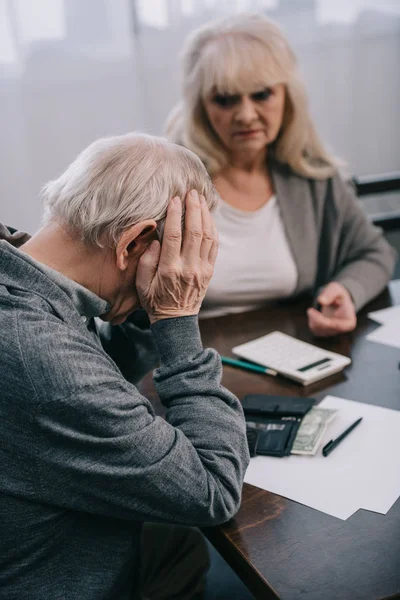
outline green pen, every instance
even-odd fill
[[[267,374],[273,376],[277,376],[277,371],[272,369],[241,360],[238,360],[223,356],[221,356],[221,360],[223,364],[229,365],[234,367],[243,368],[243,369],[260,373]]]

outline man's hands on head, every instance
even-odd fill
[[[309,308],[307,312],[309,328],[315,336],[325,337],[332,336],[342,333],[353,331],[357,323],[357,319],[354,304],[350,294],[346,288],[341,284],[337,282],[332,282],[323,289],[316,301],[321,305],[321,312],[313,308]]]
[[[152,323],[167,318],[197,315],[204,297],[213,272],[218,250],[218,237],[216,228],[209,211],[205,198],[193,190],[186,195],[185,227],[183,237],[181,227],[182,207],[181,198],[173,198],[169,203],[162,244],[154,240],[140,258],[136,278],[136,286],[142,307],[146,310]]]

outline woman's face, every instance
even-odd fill
[[[285,101],[285,84],[277,84],[263,89],[255,89],[252,93],[243,95],[237,94],[232,95],[213,93],[204,100],[205,109],[211,125],[229,153],[254,152],[262,151],[277,138],[283,120]]]

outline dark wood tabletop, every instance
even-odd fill
[[[241,507],[235,518],[223,526],[203,530],[208,538],[241,578],[257,599],[280,598],[284,600],[363,600],[400,598],[400,498],[386,515],[360,510],[347,520],[343,521],[245,483]],[[400,350],[368,341],[364,337],[378,326],[366,317],[367,312],[400,303],[400,281],[390,283],[390,288],[360,313],[356,332],[325,340],[313,338],[307,327],[306,314],[307,302],[270,306],[262,310],[201,321],[200,326],[204,347],[215,347],[223,355],[232,356],[231,347],[277,330],[352,358],[352,364],[343,372],[306,387],[280,377],[273,377],[224,366],[223,384],[240,398],[250,393],[311,396],[319,400],[330,394],[358,401],[400,410]],[[157,398],[148,378],[143,383],[143,391],[157,403]]]

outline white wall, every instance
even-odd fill
[[[400,169],[400,81],[398,64],[400,56],[400,2],[360,0],[259,0],[142,0],[136,3],[136,22],[131,0],[35,0],[35,12],[31,0],[0,0],[0,221],[33,232],[39,227],[41,210],[38,194],[43,184],[61,172],[82,148],[99,136],[121,133],[134,129],[160,134],[167,114],[179,97],[179,79],[177,55],[183,39],[192,28],[216,15],[250,7],[264,11],[283,25],[298,54],[309,91],[313,115],[324,138],[334,151],[349,161],[353,173],[373,173]]]

